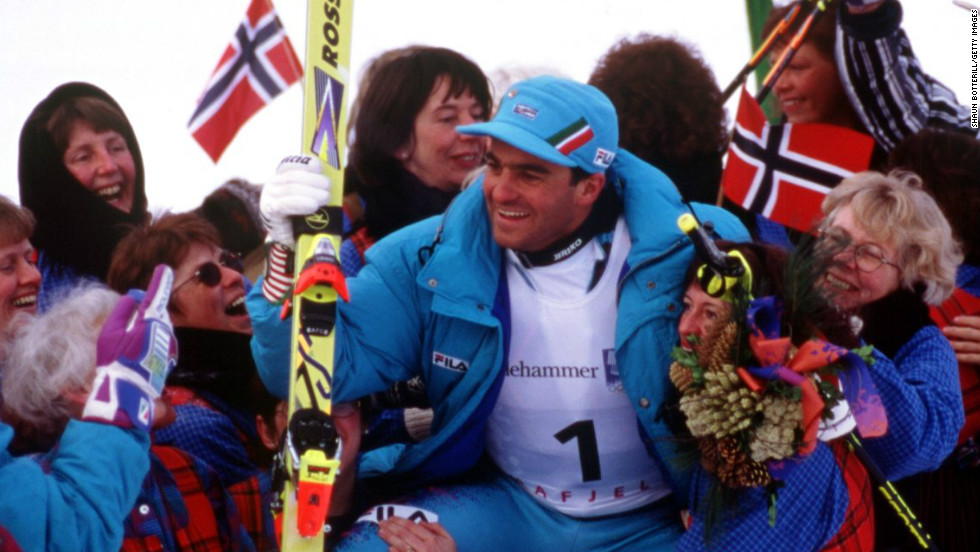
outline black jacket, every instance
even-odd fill
[[[19,179],[21,204],[31,210],[38,223],[31,243],[57,263],[69,267],[81,275],[93,276],[104,281],[113,249],[129,228],[147,220],[147,202],[145,194],[143,161],[133,129],[125,117],[127,128],[123,134],[133,158],[135,169],[134,197],[131,212],[127,214],[115,208],[93,194],[74,178],[64,165],[63,152],[59,151],[46,127],[48,120],[55,109],[71,98],[87,96],[97,97],[122,110],[111,96],[94,85],[78,82],[60,85],[32,111],[21,131],[19,157]]]

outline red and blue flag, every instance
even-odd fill
[[[743,89],[721,187],[727,197],[744,208],[784,225],[805,232],[812,231],[815,223],[822,218],[821,204],[826,194],[844,178],[869,168],[875,141],[870,136],[846,128],[817,123],[770,125],[758,103]]]
[[[252,0],[244,19],[237,29],[209,81],[188,124],[193,137],[216,163],[238,131],[250,117],[302,76],[302,67],[270,0]]]

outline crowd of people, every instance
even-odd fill
[[[615,43],[599,61],[587,84],[551,75],[534,76],[494,91],[484,71],[463,54],[446,48],[413,45],[383,53],[365,69],[351,115],[351,147],[343,181],[344,237],[338,257],[350,299],[337,304],[332,400],[342,465],[330,505],[327,547],[339,551],[912,550],[929,543],[941,550],[980,550],[980,344],[980,133],[950,91],[921,68],[901,27],[899,0],[852,0],[834,7],[815,24],[772,89],[785,123],[840,125],[872,136],[877,152],[868,171],[845,177],[823,198],[823,219],[806,236],[789,235],[776,223],[717,200],[729,133],[720,88],[696,48],[675,38],[642,35]],[[295,239],[291,221],[327,203],[338,188],[311,163],[285,163],[261,185],[229,180],[192,212],[149,215],[140,145],[122,107],[96,85],[75,82],[59,86],[34,109],[22,128],[19,155],[20,205],[0,196],[0,550],[279,550],[274,460],[287,428],[291,327],[282,308],[293,292]],[[772,10],[764,35],[782,20],[792,5]],[[884,501],[879,488],[896,488],[901,498]],[[775,60],[790,43],[784,37],[771,53]],[[379,507],[393,516],[361,515]]]

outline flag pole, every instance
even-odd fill
[[[763,81],[762,87],[755,97],[756,101],[761,104],[770,91],[797,51],[802,44],[812,27],[820,17],[833,2],[833,0],[817,0],[813,8],[777,61]]]
[[[762,44],[743,67],[722,93],[722,103],[727,102],[731,96],[743,83],[746,78],[759,64],[789,28],[801,10],[801,4],[796,4],[768,35]]]
[[[761,105],[773,87],[776,81],[788,65],[795,53],[802,44],[812,27],[820,16],[834,0],[816,0],[814,7],[788,45],[780,56],[777,62],[766,76],[759,91],[755,97],[756,102]],[[724,201],[725,194],[724,187],[720,185],[715,205],[722,206]],[[775,42],[769,40],[788,18],[789,14],[771,34],[764,46],[771,49]],[[758,52],[753,57],[757,65],[762,56]],[[797,17],[794,12],[793,18]]]

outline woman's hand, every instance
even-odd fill
[[[389,546],[389,552],[456,552],[455,541],[445,529],[438,523],[421,522],[417,523],[400,517],[393,517],[379,522],[379,535]]]
[[[960,363],[980,365],[980,316],[974,315],[961,315],[954,318],[951,324],[945,327],[943,331],[951,343]]]

